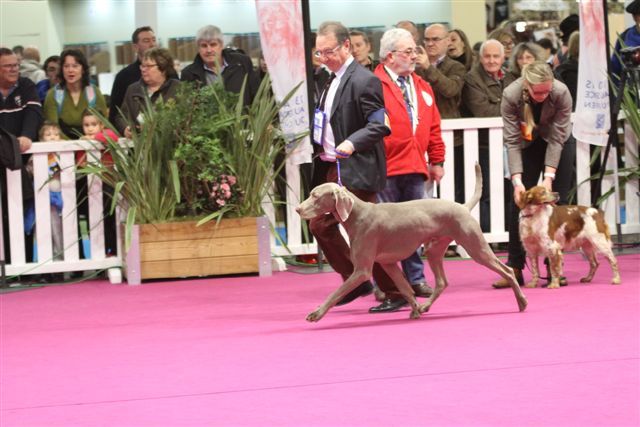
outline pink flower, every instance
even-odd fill
[[[225,200],[219,199],[217,199],[216,202],[220,207],[224,206],[226,204]]]
[[[230,191],[230,187],[229,184],[225,183],[222,183],[220,187],[225,193]]]
[[[235,176],[227,176],[228,181],[230,185],[235,185],[237,181]]]

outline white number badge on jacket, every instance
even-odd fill
[[[326,119],[326,114],[321,110],[316,108],[314,115],[313,138],[314,143],[322,145],[323,140],[324,130]]]
[[[433,104],[433,99],[431,95],[427,92],[426,91],[422,91],[422,96],[427,106],[431,107]]]

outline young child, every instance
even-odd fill
[[[109,141],[117,141],[118,137],[113,131],[105,127],[102,121],[90,110],[88,109],[83,112],[82,119],[82,125],[84,134],[82,139],[96,141],[101,143],[106,146]],[[103,214],[105,238],[105,250],[107,256],[112,256],[116,254],[117,250],[115,219],[115,215],[110,215],[111,198],[113,194],[113,188],[103,183]],[[102,154],[101,163],[105,166],[113,166],[113,159],[111,154],[107,148]],[[86,162],[86,152],[78,152],[76,159],[77,165],[84,165]]]
[[[107,144],[108,140],[117,141],[118,137],[112,130],[106,129],[99,117],[94,114],[91,110],[87,109],[83,113],[82,117],[83,137],[80,139],[97,141],[105,145]],[[111,155],[107,149],[102,156],[101,161],[104,165],[109,166],[113,165],[113,160]],[[78,152],[76,158],[77,162],[81,165],[86,162],[86,153],[82,152]]]
[[[60,167],[58,161],[58,156],[54,153],[48,154],[49,178],[50,203],[51,211],[51,229],[53,248],[53,259],[58,260],[63,259],[63,248],[62,219],[61,219],[63,203],[61,194]],[[39,132],[39,142],[50,142],[62,140],[60,128],[55,123],[45,122]],[[33,206],[30,206],[25,213],[25,231],[29,234],[34,233],[35,223],[35,211]],[[27,168],[33,177],[33,170],[32,159]]]

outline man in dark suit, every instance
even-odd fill
[[[244,104],[250,104],[255,96],[260,82],[258,75],[254,71],[251,59],[246,55],[228,48],[224,49],[223,35],[219,27],[208,25],[199,29],[196,35],[196,41],[198,52],[192,63],[181,71],[181,81],[195,81],[203,86],[211,84],[221,78],[225,89],[230,92],[239,93],[245,78],[248,77],[244,95]]]
[[[147,26],[137,28],[133,33],[132,38],[133,47],[136,53],[136,60],[132,63],[118,72],[115,77],[111,92],[109,116],[109,121],[115,125],[116,119],[120,114],[119,110],[123,102],[127,88],[132,84],[138,82],[141,78],[141,72],[140,67],[143,54],[149,49],[156,47],[156,38],[153,29]]]
[[[318,30],[314,55],[332,72],[318,103],[315,122],[322,121],[322,132],[314,132],[314,140],[317,144],[319,156],[315,158],[312,182],[314,186],[327,182],[340,182],[363,201],[376,203],[376,193],[385,188],[386,174],[386,164],[383,137],[390,134],[390,129],[386,126],[381,81],[355,61],[351,53],[349,30],[338,22],[324,22]],[[325,215],[310,221],[310,229],[331,266],[346,280],[353,271],[348,245],[339,231],[338,222],[333,215]],[[337,305],[342,305],[372,292],[372,285],[368,280],[346,295]],[[373,275],[377,283],[393,287],[393,283],[379,265],[374,264]]]

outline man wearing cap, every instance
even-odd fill
[[[555,64],[556,66],[563,62],[568,58],[566,58],[568,47],[568,42],[571,35],[574,31],[579,31],[580,27],[579,16],[576,14],[571,14],[559,23],[559,28],[561,33],[562,33],[561,37],[562,43],[561,49],[557,52],[557,61]]]

